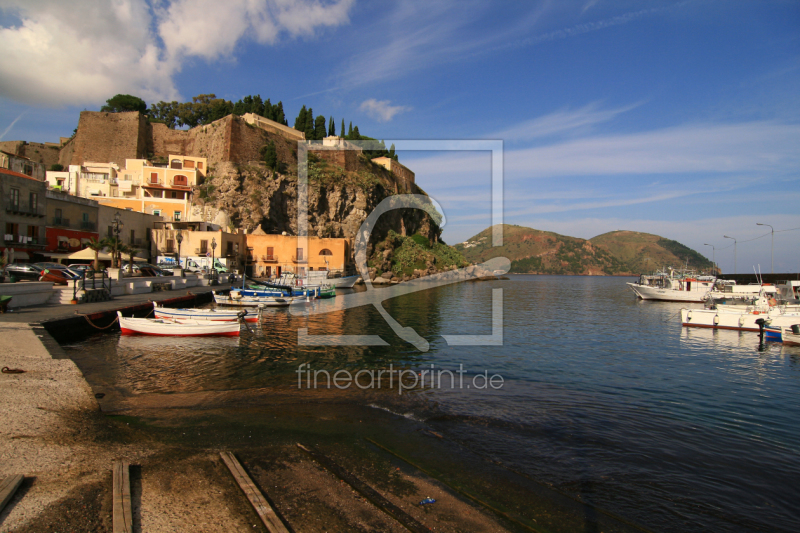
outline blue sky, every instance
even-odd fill
[[[283,102],[291,123],[303,103],[319,114],[355,122],[364,134],[383,139],[502,139],[504,143],[504,222],[586,238],[617,229],[651,232],[682,242],[711,257],[714,244],[717,261],[726,273],[733,270],[732,236],[736,238],[738,271],[770,270],[770,231],[756,222],[775,226],[775,271],[800,270],[800,230],[800,214],[800,1],[772,0],[462,2],[331,2],[267,0],[200,1],[4,0],[0,13],[0,133],[2,140],[54,141],[71,133],[82,109],[96,110],[113,94],[130,92],[149,101],[185,99],[203,92],[234,100],[251,93]],[[464,240],[491,224],[490,158],[483,152],[405,153],[400,160],[416,172],[418,184],[441,203],[447,216],[444,237],[450,244]]]

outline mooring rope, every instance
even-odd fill
[[[119,317],[115,317],[113,321],[108,325],[104,327],[101,327],[96,325],[90,320],[88,315],[81,315],[79,316],[83,316],[86,320],[88,324],[97,329],[101,330],[105,330],[111,327],[112,325],[118,321]]]
[[[663,322],[667,322],[671,320],[675,317],[679,315],[680,315],[681,311],[680,309],[678,312],[672,315],[671,315],[664,320],[661,321]]]

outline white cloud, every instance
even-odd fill
[[[177,0],[167,4],[156,2],[152,10],[145,0],[81,0],[70,2],[55,0],[9,0],[0,8],[6,16],[17,23],[0,28],[0,95],[23,103],[53,105],[99,103],[117,93],[135,94],[149,101],[161,99],[171,100],[179,97],[173,78],[187,58],[194,57],[213,60],[232,55],[237,44],[243,40],[253,40],[262,44],[274,44],[284,33],[291,37],[313,35],[317,28],[347,23],[352,0],[341,0],[331,3],[309,0],[294,2],[287,0],[231,0],[227,2]]]
[[[406,106],[391,106],[388,100],[379,101],[375,99],[368,99],[361,104],[359,109],[374,119],[384,122],[390,121],[396,114],[412,109]]]

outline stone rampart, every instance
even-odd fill
[[[100,162],[112,162],[124,167],[126,159],[140,159],[146,157],[147,151],[149,132],[146,118],[138,112],[130,112],[114,113],[83,111],[80,116],[77,132],[71,144],[71,155],[68,162],[63,161],[67,158],[62,158],[61,163],[65,165],[71,164],[75,165],[82,164],[87,161]]]

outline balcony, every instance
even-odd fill
[[[52,225],[54,226],[65,227],[69,227],[70,225],[70,219],[61,217],[53,217],[52,221]]]
[[[292,258],[292,262],[295,263],[308,263],[308,258],[299,257],[299,258],[295,255],[293,255]]]
[[[4,242],[7,244],[12,244],[16,246],[44,246],[46,242],[42,241],[40,245],[39,239],[35,237],[30,237],[22,235],[10,234],[4,234]]]
[[[92,231],[92,232],[96,231],[97,226],[95,222],[87,221],[81,221],[80,225],[80,229],[86,231]]]
[[[23,206],[18,203],[14,203],[9,201],[6,206],[6,212],[13,214],[25,216],[41,217],[45,217],[44,208],[39,206],[32,208],[28,206]]]
[[[278,256],[276,255],[261,255],[261,261],[267,263],[277,263],[278,261]]]

